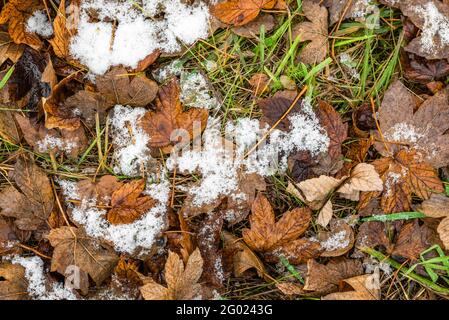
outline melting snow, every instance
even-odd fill
[[[11,259],[11,263],[20,265],[25,268],[25,277],[28,282],[28,287],[27,291],[31,298],[38,300],[76,300],[77,298],[71,289],[64,288],[61,283],[53,283],[49,285],[44,273],[44,264],[41,258],[36,256],[30,257],[25,257],[15,256]],[[46,289],[48,285],[49,290]]]
[[[120,252],[133,253],[138,249],[150,249],[153,245],[157,237],[165,226],[165,216],[170,193],[170,185],[167,180],[162,180],[158,183],[148,184],[144,194],[149,195],[159,203],[152,208],[140,219],[129,224],[117,225],[110,224],[105,218],[107,211],[102,209],[95,207],[96,199],[83,199],[80,205],[68,205],[73,209],[72,214],[73,220],[79,225],[83,226],[87,234],[92,237],[99,238],[112,242],[116,250]],[[81,200],[76,190],[76,183],[69,181],[59,181],[59,185],[63,191],[66,201],[71,200]]]
[[[428,53],[432,53],[435,51],[435,47],[438,45],[435,41],[436,36],[441,42],[442,46],[449,45],[449,18],[442,14],[435,5],[435,4],[430,1],[425,4],[414,7],[414,11],[422,16],[424,20],[424,24],[422,28],[421,40],[421,44],[424,51]]]
[[[407,142],[416,143],[417,141],[426,136],[422,133],[421,133],[419,129],[412,125],[404,122],[400,122],[402,123],[396,123],[392,129],[388,130],[386,139],[394,141],[403,141]]]
[[[48,152],[56,148],[61,151],[65,151],[65,152],[69,153],[77,146],[76,142],[70,141],[66,141],[63,139],[55,137],[50,135],[46,135],[42,140],[37,141],[37,145],[38,149],[39,152],[44,153]]]
[[[349,245],[349,241],[350,240],[346,239],[347,234],[346,231],[343,230],[330,236],[326,241],[321,242],[321,246],[327,251],[333,251],[339,249],[345,248]]]
[[[78,32],[71,42],[70,50],[73,56],[78,59],[89,68],[93,74],[104,74],[111,66],[122,65],[135,69],[140,61],[157,49],[170,53],[176,52],[182,49],[181,43],[188,45],[193,44],[197,39],[207,37],[208,29],[209,12],[206,4],[200,1],[195,5],[184,4],[182,0],[142,0],[142,7],[133,1],[84,0],[81,6]],[[94,23],[89,15],[92,11],[96,13],[99,21]]]
[[[30,33],[36,33],[36,34],[47,38],[52,36],[53,34],[53,27],[44,11],[42,10],[36,10],[28,19],[26,23],[26,31]]]

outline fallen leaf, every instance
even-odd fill
[[[52,46],[55,53],[58,57],[63,59],[69,57],[69,49],[71,37],[71,33],[69,31],[67,26],[68,24],[66,14],[66,4],[65,0],[61,0],[57,14],[57,15],[53,22],[54,37],[48,41]],[[79,13],[79,10],[70,10],[72,15]],[[77,21],[78,17],[72,16],[70,21]],[[73,5],[72,3],[69,5]]]
[[[254,202],[252,208],[252,214],[249,219],[251,225],[251,229],[243,229],[242,233],[243,238],[250,248],[256,251],[266,252],[272,250],[276,247],[296,239],[305,232],[309,225],[311,218],[310,210],[306,208],[296,208],[283,214],[281,218],[276,223],[274,212],[271,205],[265,196],[259,193]]]
[[[179,256],[175,253],[170,251],[165,267],[165,279],[167,284],[167,288],[153,281],[149,282],[140,288],[142,295],[145,300],[190,300],[201,297],[202,286],[197,283],[200,278],[203,271],[203,261],[199,249],[196,249],[189,258],[189,259],[185,266]]]
[[[232,258],[234,275],[237,277],[241,277],[248,270],[254,268],[257,272],[258,276],[267,280],[270,281],[270,278],[267,273],[265,267],[263,263],[259,258],[244,242],[240,240],[229,232],[224,231],[223,234],[224,245],[224,249],[232,252],[233,257]]]
[[[271,127],[277,123],[289,108],[293,102],[297,93],[294,91],[279,91],[271,97],[258,101],[258,105],[261,110],[263,114],[261,121],[269,124]],[[290,120],[286,116],[277,126],[276,128],[287,132],[290,131]],[[301,103],[300,100],[293,108],[290,113],[300,112]]]
[[[81,200],[89,201],[95,198],[98,205],[109,205],[111,201],[112,194],[123,186],[123,183],[119,182],[117,178],[111,175],[105,175],[95,182],[89,179],[79,181],[76,186],[77,192]]]
[[[316,222],[323,227],[326,227],[329,223],[331,220],[333,216],[333,206],[331,200],[328,200],[324,206],[321,209],[317,218]]]
[[[228,24],[236,26],[240,26],[244,25],[257,18],[257,17],[262,9],[273,9],[277,1],[275,0],[226,0],[211,7],[211,13],[222,22]]]
[[[304,47],[299,56],[300,61],[306,64],[317,64],[321,62],[326,58],[328,51],[328,12],[326,8],[313,0],[304,0],[302,3],[302,8],[305,15],[310,22],[302,22],[295,26],[292,31],[292,38],[295,39],[299,37],[301,42],[308,41],[312,41]]]
[[[414,220],[403,225],[400,231],[391,255],[399,256],[407,259],[416,260],[420,258],[420,253],[434,244],[433,234],[432,230],[425,225],[420,226],[417,220]]]
[[[275,26],[275,20],[273,16],[268,14],[262,14],[258,16],[258,17],[247,24],[238,27],[234,27],[232,30],[234,33],[242,37],[249,38],[258,38],[258,36],[261,32],[261,29],[263,26],[265,34],[269,33]]]
[[[317,263],[316,261],[312,259],[307,262],[307,274],[303,290],[316,292],[322,294],[326,294],[337,290],[339,284],[342,280],[361,275],[363,272],[361,261],[343,258],[334,258],[325,265]]]
[[[268,87],[270,83],[270,79],[266,74],[262,73],[257,73],[253,75],[249,81],[250,86],[256,96],[260,96],[261,95],[268,90]]]
[[[388,235],[389,233],[386,225],[384,222],[376,221],[371,221],[369,222],[365,222],[359,227],[359,231],[356,237],[356,241],[355,246],[359,249],[370,248],[377,249],[378,246],[383,246],[389,253],[392,249],[393,245],[390,240]]]
[[[34,11],[42,8],[42,3],[38,0],[10,0],[3,8],[0,14],[0,25],[3,24],[8,23],[8,31],[13,41],[17,44],[24,44],[38,50],[42,47],[42,41],[34,34],[28,33],[26,30],[26,20]]]
[[[4,62],[9,59],[11,62],[16,63],[20,58],[26,46],[22,44],[18,44],[14,43],[7,32],[0,32],[0,65],[3,65]]]
[[[407,79],[417,82],[425,84],[435,81],[439,80],[443,80],[449,73],[449,64],[446,60],[442,59],[438,60],[428,60],[410,53],[401,53],[401,65],[404,70],[404,74]]]
[[[329,8],[330,24],[332,25],[336,23],[341,20],[345,20],[351,18],[362,22],[366,21],[366,15],[373,13],[375,7],[368,2],[370,1],[360,0],[324,0],[325,6]]]
[[[425,162],[434,167],[439,168],[448,164],[449,154],[449,135],[444,133],[449,129],[449,96],[448,89],[440,90],[433,96],[426,100],[418,107],[415,97],[400,81],[396,81],[390,87],[385,94],[379,112],[378,119],[382,135],[374,145],[377,150],[385,157],[392,156],[400,150],[414,148],[421,157],[421,161]]]
[[[334,293],[329,294],[323,297],[322,296],[322,300],[380,300],[380,286],[378,282],[375,278],[375,274],[367,274],[358,276],[343,280],[343,282],[350,286],[354,291],[346,291]]]
[[[148,196],[141,196],[141,194],[145,188],[145,182],[142,178],[141,180],[135,180],[124,184],[118,189],[113,192],[111,198],[111,204],[112,208],[107,212],[107,220],[113,224],[127,224],[139,219],[142,216],[148,212],[155,204],[155,200]]]
[[[340,256],[348,252],[353,247],[354,243],[354,233],[351,227],[347,223],[340,219],[335,219],[330,222],[331,231],[323,231],[318,234],[318,239],[320,240],[321,246],[324,250],[321,254],[322,257],[335,257]]]
[[[22,266],[14,264],[8,263],[0,263],[0,300],[23,300],[28,298],[28,292],[27,294],[28,285],[27,281],[25,277],[25,270]]]
[[[53,191],[48,178],[44,171],[39,167],[30,159],[26,157],[20,157],[15,164],[13,176],[18,189],[11,185],[4,188],[0,194],[0,206],[2,210],[0,214],[7,217],[15,218],[14,224],[21,230],[35,230],[45,223],[53,209],[54,203],[54,198]]]
[[[171,135],[176,130],[183,130],[189,134],[192,139],[193,129],[195,124],[201,128],[201,131],[205,129],[208,116],[208,110],[192,108],[184,113],[179,96],[180,92],[180,88],[177,80],[173,79],[167,84],[160,88],[156,102],[156,111],[150,111],[145,114],[141,121],[141,125],[151,138],[149,144],[152,148],[164,148],[169,146],[178,141],[171,141]],[[162,150],[170,151],[171,148]]]
[[[51,272],[56,271],[65,276],[68,267],[75,266],[88,273],[98,286],[110,275],[117,263],[118,259],[113,249],[95,239],[89,237],[80,229],[69,227],[63,227],[51,230],[47,237],[54,249],[51,264]]]

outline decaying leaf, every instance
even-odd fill
[[[243,237],[249,247],[256,251],[264,252],[272,250],[276,247],[296,239],[305,232],[309,225],[311,218],[310,210],[303,208],[297,208],[291,211],[286,212],[276,223],[275,219],[275,215],[271,205],[265,196],[259,193],[252,206],[252,213],[249,219],[251,225],[251,229],[245,229],[242,231]]]
[[[324,300],[380,300],[380,286],[374,274],[366,274],[364,275],[358,276],[343,280],[343,282],[350,286],[354,291],[346,291],[329,294],[321,298]]]
[[[38,0],[11,0],[5,4],[0,14],[0,25],[3,24],[8,23],[8,31],[13,41],[17,44],[25,44],[37,50],[42,46],[42,42],[35,34],[31,34],[26,31],[26,19],[36,10],[42,9],[42,3]]]
[[[275,24],[275,20],[273,16],[268,14],[262,14],[258,16],[258,17],[247,24],[239,27],[235,27],[232,29],[234,33],[240,36],[248,38],[257,38],[261,31],[261,28],[263,28],[265,33],[269,32],[274,28]]]
[[[256,271],[259,277],[270,280],[268,274],[263,263],[259,258],[244,242],[240,240],[229,232],[223,232],[224,245],[224,249],[232,252],[233,256],[232,260],[233,262],[233,269],[235,277],[240,277],[248,270],[254,268]]]
[[[89,237],[80,229],[69,227],[62,227],[60,228],[51,230],[47,237],[54,249],[51,264],[51,271],[56,271],[65,276],[69,266],[76,266],[83,271],[88,273],[98,286],[110,275],[118,261],[118,258],[113,249],[107,245],[99,242],[98,240]]]
[[[192,108],[184,112],[179,98],[180,90],[178,80],[174,79],[160,89],[156,101],[156,111],[150,111],[145,114],[141,121],[141,125],[151,138],[149,144],[152,148],[166,148],[162,150],[170,151],[170,146],[177,141],[172,141],[172,133],[176,130],[183,130],[192,138],[194,125],[204,131],[207,122],[208,114],[207,110]]]
[[[382,246],[384,248],[389,252],[392,250],[393,246],[389,238],[389,231],[385,223],[376,221],[370,222],[365,222],[359,227],[359,231],[356,238],[356,243],[355,245],[358,249],[369,248],[377,249],[378,246]]]
[[[81,200],[89,201],[95,198],[98,205],[108,205],[111,201],[112,194],[123,186],[123,183],[119,182],[117,178],[111,175],[105,175],[96,182],[88,179],[79,181],[76,186],[78,195]]]
[[[6,217],[11,217],[15,219],[15,225],[22,230],[35,230],[45,223],[53,209],[54,203],[54,198],[53,191],[48,178],[44,171],[30,159],[26,157],[20,157],[17,161],[14,167],[13,177],[18,188],[10,185],[4,188],[0,194],[0,206],[2,210],[0,214]]]
[[[300,60],[304,63],[309,64],[316,64],[322,62],[326,58],[328,51],[328,12],[326,8],[313,0],[304,0],[302,4],[302,8],[305,15],[311,22],[302,22],[293,28],[292,35],[295,40],[298,36],[302,41],[312,41],[304,47],[299,56]]]
[[[113,192],[111,198],[111,205],[112,207],[107,214],[107,220],[113,224],[126,224],[131,223],[139,218],[150,210],[155,204],[155,200],[148,196],[141,196],[141,194],[145,188],[145,182],[142,178],[141,180],[135,180],[131,182],[123,184],[121,187]]]
[[[14,264],[8,263],[0,263],[0,300],[23,300],[28,298],[27,288],[29,286],[25,277],[25,270],[22,266]]]
[[[307,267],[308,270],[303,290],[316,292],[322,294],[329,293],[335,291],[342,280],[361,275],[363,271],[362,265],[360,261],[343,258],[334,258],[325,265],[317,263],[314,259],[308,260]]]
[[[151,280],[140,289],[141,293],[145,300],[190,300],[201,297],[202,286],[198,283],[203,271],[203,261],[199,249],[196,249],[189,258],[188,262],[184,265],[180,257],[175,253],[170,251],[165,267],[165,279],[168,287],[165,287]]]
[[[67,58],[69,55],[69,49],[71,37],[71,34],[68,28],[68,25],[66,13],[66,1],[62,0],[60,3],[57,15],[53,22],[54,35],[53,39],[49,40],[50,44],[51,44],[56,55],[60,58]],[[79,14],[79,10],[71,10],[71,15]],[[78,17],[71,16],[71,22],[77,21]],[[74,5],[72,2],[70,5]]]
[[[351,227],[344,221],[339,219],[331,220],[330,227],[331,231],[323,231],[318,234],[318,239],[320,240],[321,246],[324,250],[321,254],[321,256],[326,257],[335,257],[340,256],[346,253],[353,247],[354,243],[354,233]]]
[[[262,9],[273,9],[277,1],[275,0],[226,0],[211,7],[211,13],[222,22],[228,24],[236,26],[240,26],[244,25],[257,18],[257,17]]]
[[[380,108],[378,118],[382,135],[374,145],[377,150],[385,157],[395,155],[399,150],[408,149],[413,149],[417,151],[416,156],[419,156],[418,162],[423,161],[436,168],[439,168],[448,164],[449,154],[449,135],[444,133],[449,129],[449,96],[448,89],[441,90],[418,106],[417,99],[400,81],[396,81],[390,87],[385,94]]]
[[[352,18],[361,21],[365,21],[367,14],[375,13],[377,8],[368,1],[364,0],[324,0],[325,6],[329,8],[330,24],[332,25],[341,20]]]
[[[413,260],[417,260],[421,252],[428,248],[435,243],[433,236],[433,231],[424,224],[420,226],[417,220],[414,220],[403,225],[400,231],[395,244],[392,254],[398,256],[409,259]]]
[[[16,63],[19,59],[23,53],[23,51],[25,47],[23,44],[18,44],[14,43],[7,32],[0,32],[0,65],[1,65],[8,59],[12,61],[10,62]]]

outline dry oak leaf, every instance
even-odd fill
[[[23,230],[35,230],[42,225],[44,225],[53,209],[54,203],[54,198],[53,191],[48,178],[44,171],[39,167],[30,159],[23,156],[18,159],[14,167],[13,177],[18,188],[17,190],[14,186],[8,186],[3,189],[0,194],[0,201],[1,215],[15,218],[14,222],[17,228]]]
[[[156,102],[156,111],[150,111],[145,114],[141,120],[141,125],[151,138],[149,144],[152,148],[163,148],[163,150],[169,152],[173,143],[179,142],[171,140],[172,133],[176,130],[185,130],[192,139],[194,125],[200,126],[201,131],[205,129],[208,116],[208,110],[193,108],[184,112],[180,99],[180,87],[177,79],[173,78],[168,84],[160,88]]]
[[[25,277],[25,269],[20,265],[13,264],[9,263],[2,263],[0,266],[0,300],[23,300],[28,299],[28,295],[27,291],[28,287],[28,283]]]
[[[17,44],[24,44],[38,50],[42,47],[42,43],[39,37],[26,31],[26,20],[34,11],[42,8],[42,4],[40,0],[10,0],[3,8],[0,14],[0,25],[8,23],[8,31],[12,40]]]
[[[112,208],[107,212],[107,220],[113,224],[126,224],[131,223],[137,220],[150,210],[156,204],[155,200],[148,196],[141,196],[141,195],[145,188],[145,182],[144,178],[139,180],[135,180],[124,184],[118,189],[113,192],[111,198],[111,204]]]
[[[277,0],[226,0],[211,7],[211,12],[213,16],[214,16],[222,22],[227,24],[236,26],[240,26],[244,25],[257,18],[257,17],[262,9],[273,9],[276,4]]]
[[[198,282],[203,272],[203,261],[198,247],[190,256],[185,266],[181,258],[176,253],[169,251],[168,259],[165,265],[165,279],[167,284],[167,288],[151,280],[146,284],[140,288],[142,296],[146,300],[192,300],[201,297],[202,287]]]
[[[80,229],[72,227],[63,227],[51,230],[47,237],[54,249],[51,264],[51,272],[56,271],[65,276],[68,266],[77,266],[83,271],[89,274],[96,284],[99,285],[111,274],[118,261],[118,257],[112,248],[95,239],[89,237]]]
[[[317,263],[316,261],[312,259],[307,262],[307,275],[305,281],[304,290],[311,291],[321,294],[326,294],[337,290],[339,285],[342,280],[361,275],[363,271],[362,263],[358,260],[348,259],[340,257],[338,258],[334,258],[325,265]]]
[[[312,41],[304,47],[299,56],[301,62],[308,64],[316,64],[321,62],[326,58],[328,51],[328,12],[326,8],[313,0],[304,0],[302,6],[304,14],[311,22],[302,22],[295,26],[292,31],[293,40],[299,37],[301,42],[308,41]]]
[[[305,244],[308,240],[301,239],[297,240],[308,228],[312,217],[310,209],[306,208],[296,208],[290,211],[285,212],[280,219],[276,222],[274,212],[268,199],[259,192],[251,210],[252,214],[249,218],[251,229],[243,229],[242,233],[243,239],[252,250],[267,253],[267,257],[273,256],[276,250],[286,253],[288,259],[300,261],[309,259],[310,255],[315,255],[317,247]],[[301,241],[302,246],[299,243],[293,248],[283,246],[295,241]],[[304,249],[296,253],[301,256],[294,256],[294,252],[287,251],[296,247]]]
[[[381,207],[385,213],[410,211],[411,207],[411,195],[414,194],[424,200],[429,198],[432,193],[441,193],[445,190],[436,170],[428,164],[424,162],[419,162],[421,157],[417,157],[415,151],[400,150],[394,157],[384,158],[376,160],[372,163],[383,180],[384,186],[384,191],[382,192]]]
[[[332,293],[322,297],[322,300],[380,300],[380,286],[378,280],[374,274],[366,274],[364,275],[358,276],[343,280],[344,283],[349,286],[354,290],[352,291],[347,291]]]
[[[263,278],[267,281],[271,281],[272,279],[268,274],[263,263],[255,253],[242,241],[230,233],[225,231],[223,233],[224,247],[225,251],[232,252],[233,256],[232,259],[234,276],[240,277],[248,270],[254,268],[256,271],[259,277]]]
[[[449,163],[449,134],[445,133],[449,128],[449,89],[445,89],[441,90],[418,106],[417,99],[400,81],[396,81],[390,87],[385,94],[380,108],[378,117],[380,128],[382,135],[374,145],[377,150],[385,157],[395,155],[399,150],[408,149],[415,149],[423,161],[436,168],[443,167]]]
[[[437,228],[437,231],[441,241],[447,250],[449,250],[449,198],[443,195],[438,194],[434,194],[427,200],[423,201],[419,210],[427,216],[434,218],[443,218],[440,222]]]

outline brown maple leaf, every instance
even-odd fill
[[[222,22],[228,24],[236,26],[240,26],[244,25],[257,18],[257,17],[262,9],[273,9],[277,1],[275,0],[226,0],[211,7],[211,13]]]
[[[80,115],[84,118],[87,125],[91,127],[95,126],[96,120],[96,115],[98,112],[101,123],[105,119],[107,110],[118,104],[136,107],[145,107],[154,100],[158,91],[158,87],[157,83],[149,79],[143,75],[130,76],[125,68],[114,68],[104,75],[96,77],[96,91],[82,90],[67,98],[63,103],[65,108],[78,110]]]
[[[284,255],[292,263],[299,263],[319,255],[321,247],[319,243],[306,239],[298,239],[307,229],[311,220],[311,211],[307,208],[296,208],[283,214],[281,218],[276,222],[273,209],[267,198],[259,192],[253,204],[249,220],[251,225],[251,229],[243,229],[242,233],[244,241],[252,250],[264,253],[267,259],[271,261],[275,260],[278,261],[280,254]]]
[[[0,25],[8,23],[8,31],[15,44],[25,44],[37,50],[38,50],[42,47],[42,43],[39,37],[26,31],[26,19],[36,10],[42,9],[42,3],[38,0],[10,0],[3,8],[0,14]]]
[[[442,242],[446,249],[449,249],[449,198],[443,195],[434,194],[427,200],[423,201],[419,210],[428,216],[434,218],[443,218],[440,222],[438,226],[437,231]]]
[[[420,226],[418,220],[414,220],[403,225],[397,237],[395,245],[391,253],[394,256],[399,256],[408,259],[415,260],[419,259],[421,252],[433,245],[435,242],[435,235],[433,231],[429,227],[424,224]]]
[[[440,193],[444,191],[444,188],[436,170],[428,164],[424,162],[420,162],[420,157],[416,155],[416,151],[401,150],[393,157],[377,159],[372,164],[381,177],[384,183],[384,191],[382,192],[381,205],[382,209],[386,213],[410,211],[411,207],[411,197],[413,193],[421,199],[428,199],[432,193]]]
[[[326,8],[313,0],[304,0],[302,4],[302,8],[305,15],[310,22],[302,22],[295,26],[292,31],[292,36],[295,40],[298,36],[301,42],[308,41],[312,41],[304,47],[299,56],[300,60],[304,63],[309,64],[316,64],[321,62],[326,58],[328,50],[328,12]]]
[[[184,265],[182,260],[176,253],[169,251],[168,259],[165,265],[165,279],[167,284],[167,288],[151,280],[140,289],[145,300],[190,300],[201,297],[202,287],[198,282],[203,272],[203,261],[199,249],[196,249],[190,256],[185,266]]]
[[[18,44],[14,43],[10,36],[7,32],[0,32],[0,65],[3,65],[4,62],[9,59],[11,62],[16,63],[19,59],[23,53],[23,51],[25,47],[26,46],[22,44]]]
[[[173,143],[178,141],[171,141],[172,133],[176,130],[184,130],[192,139],[193,129],[196,124],[201,128],[201,131],[205,129],[207,123],[208,111],[203,109],[193,108],[184,112],[180,100],[180,89],[178,81],[174,78],[164,86],[160,88],[156,102],[156,111],[148,111],[141,120],[141,125],[151,138],[149,144],[152,148],[161,148],[165,151],[169,152]]]
[[[136,220],[149,211],[155,204],[155,200],[148,196],[141,196],[141,193],[144,191],[145,183],[144,179],[140,179],[124,184],[118,189],[112,193],[111,202],[112,209],[109,210],[107,214],[107,220],[113,224],[126,224],[131,223]]]
[[[11,217],[15,219],[14,223],[20,230],[35,230],[45,223],[53,209],[54,203],[54,198],[53,191],[48,178],[44,171],[39,167],[29,158],[23,156],[18,159],[14,167],[13,177],[18,188],[11,185],[4,188],[0,194],[0,206],[2,210],[0,214],[7,217]]]
[[[111,201],[111,197],[114,192],[115,191],[123,186],[123,183],[118,181],[116,177],[109,175],[105,175],[95,182],[89,179],[79,181],[76,186],[78,195],[81,200],[87,200],[96,199],[97,205],[109,205]]]
[[[88,273],[97,285],[100,285],[111,273],[117,263],[118,259],[113,249],[107,245],[95,239],[89,237],[80,229],[72,227],[63,227],[51,230],[47,237],[54,249],[51,264],[51,271],[56,271],[65,276],[69,266],[76,266],[84,272]]]
[[[25,269],[20,265],[8,263],[0,263],[0,278],[2,279],[0,282],[0,300],[23,300],[28,298],[28,292],[27,294],[28,285],[27,281],[25,277]]]
[[[380,108],[378,118],[382,135],[374,145],[377,150],[384,156],[391,156],[403,149],[415,149],[417,152],[416,156],[421,156],[421,160],[436,168],[439,168],[449,163],[449,134],[444,134],[449,128],[449,92],[447,88],[438,92],[418,106],[416,98],[400,81],[396,81],[390,87],[385,94]]]

